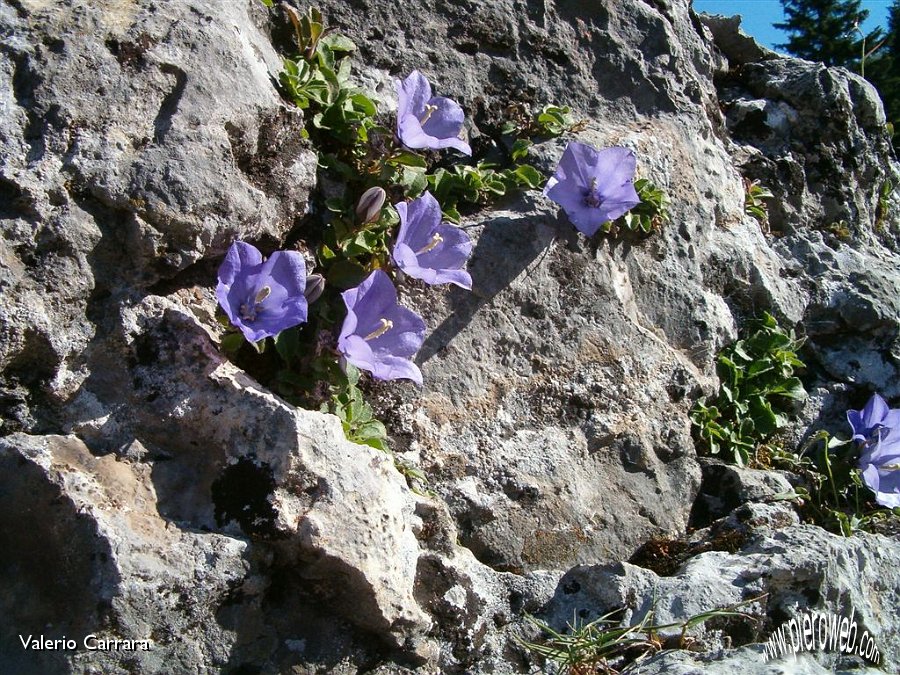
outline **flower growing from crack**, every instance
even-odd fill
[[[900,507],[900,409],[890,409],[886,401],[876,393],[870,399],[862,410],[848,410],[847,417],[853,431],[852,440],[859,442],[862,448],[859,464],[864,482],[875,494],[877,503],[890,508]]]
[[[853,431],[852,440],[868,443],[875,432],[884,427],[891,428],[900,427],[900,409],[890,409],[884,399],[877,392],[869,400],[862,410],[847,410],[847,417]]]
[[[343,292],[342,296],[347,309],[347,314],[338,339],[338,349],[349,362],[361,369],[369,371],[378,380],[409,379],[422,385],[422,373],[410,359],[423,343],[426,325],[423,320],[414,312],[398,304],[396,288],[383,270],[375,270],[357,287]]]
[[[430,84],[424,76],[415,69],[406,79],[396,84],[398,93],[397,134],[401,142],[407,147],[413,149],[439,149],[452,147],[467,155],[472,155],[470,146],[460,138],[464,117],[463,109],[455,102],[445,97],[433,97]]]
[[[218,271],[217,299],[232,324],[241,330],[248,341],[255,342],[277,334],[283,330],[305,322],[307,318],[307,300],[304,294],[307,278],[304,259],[300,253],[289,251],[276,251],[265,261],[257,248],[244,242],[238,241],[233,243]]]
[[[592,237],[604,223],[615,220],[641,202],[633,185],[637,161],[632,151],[622,147],[612,147],[598,150],[589,145],[573,141],[567,145],[554,175],[548,181],[543,193],[563,208],[574,226],[586,235]]]
[[[452,283],[469,290],[473,287],[470,274],[463,268],[472,250],[471,240],[463,230],[448,223],[443,223],[440,205],[427,190],[422,196],[408,203],[402,202],[395,205],[400,218],[400,228],[392,256],[396,265],[408,275],[422,280],[429,284]]]

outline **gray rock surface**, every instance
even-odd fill
[[[95,457],[81,441],[71,436],[32,436],[16,434],[0,439],[0,461],[3,473],[16,475],[15,489],[2,492],[2,549],[7,552],[4,562],[2,661],[7,672],[64,672],[68,656],[75,670],[100,669],[108,673],[123,672],[117,652],[84,650],[86,636],[95,635],[97,640],[121,638],[152,641],[152,649],[133,651],[131,663],[142,672],[185,672],[203,665],[210,667],[227,664],[232,632],[216,621],[216,608],[241,587],[260,582],[250,571],[246,541],[221,534],[171,526],[159,513],[160,503],[148,464],[120,461],[114,456]],[[21,648],[19,635],[74,640],[78,650],[30,652]]]
[[[0,5],[0,503],[0,565],[5,583],[0,658],[20,672],[525,672],[536,665],[513,639],[529,633],[525,612],[559,623],[624,605],[638,619],[657,596],[658,612],[673,619],[769,591],[758,613],[767,629],[807,606],[857,612],[895,668],[898,654],[896,541],[870,535],[842,540],[797,523],[789,505],[749,504],[693,538],[713,540],[728,528],[748,538],[737,550],[700,552],[669,578],[624,562],[651,539],[684,537],[702,486],[687,414],[697,396],[715,389],[714,355],[748,318],[766,309],[807,336],[809,403],[785,438],[799,441],[809,427],[839,429],[843,409],[860,406],[872,391],[900,397],[898,203],[878,204],[882,183],[896,173],[877,95],[856,75],[774,55],[741,39],[733,21],[699,21],[685,0],[594,3],[454,0],[397,7],[372,0],[328,0],[322,12],[359,45],[360,82],[390,106],[392,79],[418,67],[467,111],[467,130],[477,151],[490,151],[489,127],[509,104],[568,104],[585,123],[577,138],[596,145],[622,144],[637,152],[639,173],[667,190],[672,220],[649,239],[583,239],[553,203],[535,193],[514,196],[465,220],[475,246],[472,292],[406,283],[402,301],[424,314],[430,333],[417,358],[426,378],[422,390],[399,383],[369,387],[400,456],[426,472],[433,495],[414,494],[386,455],[345,441],[336,418],[291,407],[218,353],[214,273],[228,244],[241,237],[268,251],[305,237],[317,156],[300,137],[302,114],[281,100],[276,86],[285,17],[256,1],[157,3],[18,0]],[[699,635],[716,649],[706,655],[663,653],[643,663],[638,672],[763,672],[745,631],[724,625]],[[154,640],[151,652],[24,652],[16,636],[22,632]],[[743,501],[767,499],[785,487],[781,479],[735,472],[735,504],[723,499],[713,519]],[[760,180],[774,191],[768,233],[743,212],[743,177]],[[533,163],[550,173],[566,145],[564,138],[534,147]],[[819,658],[803,668],[845,667]]]
[[[575,615],[586,622],[617,608],[626,608],[622,621],[635,625],[651,611],[654,624],[676,623],[710,610],[753,600],[740,608],[757,621],[713,619],[688,631],[708,652],[702,655],[664,654],[633,671],[641,673],[670,672],[732,672],[745,669],[762,673],[791,672],[793,656],[766,661],[762,645],[753,643],[765,642],[780,625],[806,611],[832,613],[858,621],[858,635],[865,631],[874,636],[882,658],[880,665],[889,673],[898,668],[900,653],[896,632],[892,631],[893,613],[885,608],[896,606],[900,585],[900,543],[878,535],[860,535],[851,539],[830,534],[817,527],[797,524],[772,528],[770,523],[750,520],[750,540],[739,552],[708,551],[691,558],[672,576],[662,577],[649,570],[629,564],[577,567],[562,578],[555,599],[545,609],[549,620],[561,624]],[[842,663],[863,663],[858,657],[818,651],[807,656],[816,662],[797,666],[797,672],[831,672]],[[719,653],[711,661],[709,651]],[[670,631],[677,635],[681,630],[673,627]]]
[[[808,654],[801,654],[783,659],[767,662],[763,650],[756,646],[735,650],[727,655],[716,654],[712,659],[709,655],[700,655],[685,651],[668,651],[653,657],[629,671],[629,675],[654,675],[658,674],[687,675],[726,675],[739,672],[748,675],[817,675],[831,673],[862,675],[876,675],[884,671],[869,667],[857,667],[859,664],[850,664],[846,667],[823,666]]]
[[[3,27],[0,130],[3,236],[0,245],[4,294],[0,364],[5,372],[4,416],[7,428],[59,428],[50,408],[74,395],[90,372],[89,354],[103,337],[102,321],[123,300],[209,256],[220,256],[235,238],[280,242],[306,207],[306,197],[315,180],[315,155],[300,144],[295,128],[302,116],[283,105],[268,76],[281,62],[271,44],[249,16],[261,14],[248,3],[96,3],[76,1],[5,3],[0,12]]]

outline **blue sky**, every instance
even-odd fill
[[[775,44],[785,42],[786,34],[772,27],[773,23],[782,22],[784,17],[780,0],[694,0],[693,5],[696,11],[714,14],[733,15],[738,14],[743,17],[742,24],[743,30],[754,37],[761,43],[773,49]],[[869,10],[869,16],[863,28],[868,32],[878,26],[887,27],[887,14],[892,0],[862,0],[861,8]]]

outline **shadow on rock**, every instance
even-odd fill
[[[548,225],[538,218],[511,217],[507,215],[498,215],[485,222],[468,265],[473,281],[473,288],[471,292],[455,288],[450,292],[452,311],[435,330],[427,336],[416,358],[416,362],[420,365],[426,362],[452,341],[454,337],[467,327],[477,312],[503,290],[535,261],[548,251],[550,246],[558,235],[558,226]]]

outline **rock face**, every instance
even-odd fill
[[[880,102],[871,86],[848,72],[777,56],[740,37],[733,22],[697,18],[685,0],[584,5],[570,2],[414,3],[400,12],[386,2],[329,0],[320,9],[359,45],[360,80],[390,106],[393,79],[417,68],[464,107],[475,152],[490,150],[489,128],[510,104],[565,104],[586,121],[578,139],[596,145],[626,145],[638,155],[638,172],[667,190],[671,221],[649,239],[583,239],[551,202],[533,192],[510,198],[464,222],[475,241],[472,293],[407,284],[402,301],[423,313],[430,332],[417,358],[426,378],[422,390],[396,384],[371,388],[399,454],[429,476],[429,496],[413,493],[388,456],[346,441],[336,418],[287,405],[219,354],[213,286],[221,254],[235,238],[255,242],[266,252],[305,237],[307,199],[316,182],[316,153],[300,136],[302,117],[276,91],[284,13],[256,2],[18,2],[0,5],[0,464],[0,566],[5,584],[0,660],[17,672],[497,672],[527,672],[536,665],[512,638],[529,634],[525,611],[559,625],[623,606],[638,620],[657,597],[659,618],[674,619],[770,593],[751,609],[761,621],[754,634],[728,624],[700,630],[712,653],[665,652],[640,665],[638,672],[760,672],[758,642],[798,610],[853,611],[877,639],[888,669],[899,667],[897,542],[873,535],[844,540],[798,523],[790,507],[758,503],[787,488],[782,479],[699,465],[686,414],[698,396],[714,389],[714,356],[746,319],[766,309],[806,335],[807,386],[814,394],[787,437],[799,440],[809,427],[837,429],[842,409],[860,407],[872,391],[900,397],[900,236],[895,198],[880,199],[883,184],[896,175]],[[712,529],[695,535],[698,551],[669,578],[625,562],[653,538],[683,536],[701,501]],[[768,232],[744,214],[742,176],[774,190]],[[153,642],[149,651],[90,651],[80,646],[87,636]],[[533,162],[549,174],[566,144],[560,139],[535,147]],[[18,636],[76,640],[79,649],[28,650]],[[740,532],[739,546],[702,548],[723,531]],[[803,666],[814,672],[845,664],[818,657]],[[709,483],[726,481],[736,494],[710,496]]]

